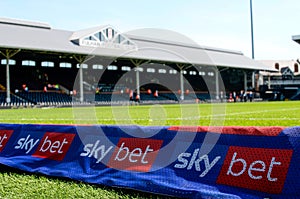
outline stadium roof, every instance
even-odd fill
[[[292,40],[293,40],[299,44],[300,44],[300,35],[294,35],[293,37],[292,35]]]
[[[38,22],[30,22],[12,19],[0,18],[0,48],[16,49],[47,52],[52,52],[85,55],[93,55],[107,57],[112,57],[130,59],[138,59],[165,62],[180,63],[185,63],[197,65],[213,65],[225,67],[240,68],[244,69],[273,71],[274,69],[261,63],[244,56],[242,52],[201,46],[186,42],[170,40],[167,38],[162,39],[149,36],[143,36],[130,33],[126,34],[122,34],[110,25],[101,26],[73,32],[72,31],[53,29],[47,24]]]

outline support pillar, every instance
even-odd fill
[[[11,102],[10,91],[10,72],[9,68],[10,70],[9,60],[9,56],[7,56],[6,59],[6,102],[9,103]]]
[[[255,71],[253,71],[252,74],[252,90],[255,90],[256,86],[255,81]]]
[[[220,94],[220,90],[219,86],[220,88],[219,81],[219,72],[217,66],[215,69],[215,74],[216,80],[215,78],[216,84],[216,98],[218,101]]]
[[[180,100],[184,100],[184,84],[183,75],[183,71],[181,68],[180,73],[180,88],[181,92],[180,95]]]
[[[80,102],[83,102],[84,101],[83,86],[83,72],[82,63],[80,63],[79,72],[80,77],[79,75],[80,89]]]
[[[247,72],[246,71],[242,71],[244,72],[244,92],[248,91],[247,90]]]
[[[136,73],[136,89],[137,97],[138,95],[140,99],[140,73],[139,75],[140,71],[140,65],[144,63],[148,63],[142,60],[132,60],[130,61],[134,64]]]
[[[79,66],[79,85],[80,101],[81,103],[84,102],[84,98],[83,83],[83,65],[82,65],[85,60],[85,56],[75,55],[73,56],[76,61],[78,62]]]
[[[139,72],[140,68],[138,65],[136,68],[136,86],[137,94],[140,98],[140,75],[139,77],[140,70]]]
[[[11,93],[10,88],[10,69],[9,60],[20,51],[20,49],[16,50],[7,50],[9,49],[5,50],[5,52],[0,51],[0,55],[1,53],[6,59],[6,102],[9,103],[11,102],[10,91]]]
[[[181,91],[180,96],[180,100],[183,101],[184,99],[184,82],[183,71],[185,68],[189,68],[185,65],[183,64],[177,64],[175,65],[179,68],[180,72],[179,71],[180,79],[180,89]]]
[[[268,79],[268,89],[271,89],[271,77],[269,72]]]

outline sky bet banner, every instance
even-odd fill
[[[0,124],[0,163],[30,172],[35,172],[53,176],[65,177],[86,182],[119,187],[123,187],[186,198],[296,198],[300,196],[300,138],[300,127],[287,128],[273,127],[217,127],[213,128],[203,127],[149,127],[127,126],[75,126],[53,125],[24,125]]]

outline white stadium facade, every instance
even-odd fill
[[[206,100],[219,99],[222,93],[229,95],[234,91],[239,92],[240,90],[258,92],[257,77],[258,71],[276,71],[275,69],[244,56],[242,52],[196,45],[183,39],[179,36],[177,40],[173,38],[168,39],[168,33],[160,38],[152,35],[138,35],[133,32],[121,33],[110,25],[101,26],[77,31],[60,30],[54,29],[46,23],[28,21],[4,18],[0,18],[0,106],[55,105],[70,105],[74,103],[87,103],[106,104],[115,101],[128,101],[130,92],[142,102],[150,101],[165,102],[179,102],[195,100]]]

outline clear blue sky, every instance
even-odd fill
[[[117,0],[52,0],[48,1],[36,0],[0,0],[1,17],[5,17],[44,22],[49,23],[54,29],[77,30],[106,24],[110,24],[122,31],[128,31],[140,28],[161,28],[171,30],[185,35],[201,45],[223,48],[242,51],[246,56],[251,57],[250,11],[250,0],[135,0],[129,0],[125,1]],[[262,60],[268,59],[281,60],[290,60],[300,58],[300,46],[291,39],[292,35],[300,35],[300,0],[253,0],[254,33],[255,59]]]

